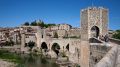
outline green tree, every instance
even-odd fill
[[[41,27],[45,27],[45,25],[43,21],[41,23]]]
[[[5,46],[10,46],[10,42],[8,41],[6,41],[5,44]]]
[[[12,46],[14,45],[14,41],[10,40],[11,47]]]
[[[57,32],[55,32],[54,37],[54,38],[58,38],[58,36]]]
[[[30,25],[33,26],[37,26],[37,22],[35,21],[33,21],[33,23],[32,21]]]
[[[37,22],[37,25],[40,26],[41,26],[41,22]]]
[[[29,40],[28,45],[30,49],[31,52],[33,50],[31,49],[35,46],[35,42],[31,41],[30,42]]]
[[[48,24],[48,27],[52,26],[56,26],[56,24]]]
[[[37,21],[37,26],[45,27],[45,25],[43,21],[39,21],[38,23]]]
[[[55,26],[57,24],[44,24],[44,27],[47,28],[51,26]]]
[[[6,41],[5,44],[5,46],[13,46],[14,45],[14,41],[10,40],[11,41]]]
[[[48,24],[44,24],[44,27],[47,28],[48,28]]]
[[[114,33],[112,37],[116,39],[120,39],[120,30],[116,30],[116,31],[115,35]]]
[[[24,24],[25,26],[29,26],[29,22],[25,22]]]

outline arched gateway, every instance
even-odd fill
[[[99,28],[97,26],[93,26],[91,29],[91,39],[93,37],[98,38],[99,36]]]

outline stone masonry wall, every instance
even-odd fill
[[[111,47],[106,46],[98,44],[99,45],[90,45],[90,67],[94,67],[94,65],[96,65],[108,52],[111,48]]]
[[[117,52],[117,46],[112,47],[111,49],[105,56],[101,61],[100,59],[100,63],[99,61],[95,66],[96,67],[115,67],[115,65],[117,54],[118,50]]]

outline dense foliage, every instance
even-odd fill
[[[24,24],[25,26],[29,26],[29,22],[25,22]]]
[[[115,34],[113,34],[113,38],[118,39],[120,39],[120,30],[116,30]]]
[[[35,42],[31,41],[29,42],[28,43],[29,48],[30,46],[30,52],[35,45]]]
[[[6,45],[3,46],[13,46],[14,44],[15,43],[11,40],[10,41],[6,41],[4,44]]]
[[[26,22],[22,25],[29,26],[38,26],[45,27],[46,28],[51,26],[55,26],[57,24],[47,24],[42,21],[43,20],[36,21],[36,20],[32,22]]]

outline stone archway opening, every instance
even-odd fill
[[[69,52],[69,44],[67,44],[66,48]]]
[[[98,27],[97,26],[93,26],[91,29],[91,38],[95,38],[93,37],[98,38],[99,34],[99,32],[100,32]]]
[[[46,52],[48,48],[46,43],[44,41],[41,45],[41,49],[45,51]]]
[[[52,48],[51,48],[57,55],[58,56],[60,48],[59,44],[58,43],[54,43],[52,46]]]

